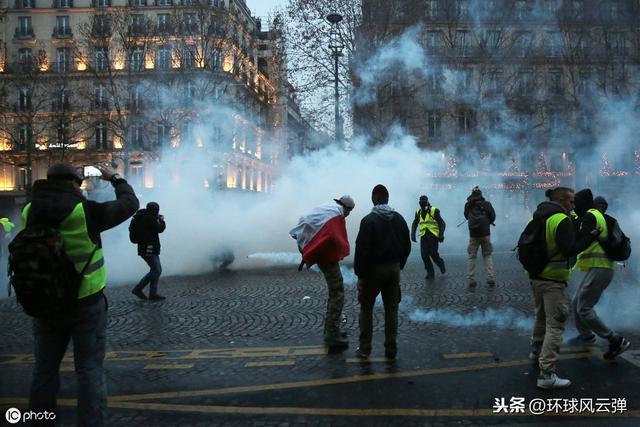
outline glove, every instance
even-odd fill
[[[412,236],[411,239],[413,242],[416,242],[416,237],[414,236]]]
[[[444,242],[444,235],[440,235],[438,238],[438,240],[440,243]]]

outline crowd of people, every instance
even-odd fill
[[[46,179],[36,181],[28,204],[24,207],[17,233],[9,219],[0,218],[1,252],[10,255],[11,283],[22,306],[33,318],[35,364],[32,379],[29,406],[33,411],[55,411],[57,395],[60,387],[59,367],[69,342],[73,340],[75,366],[78,380],[78,425],[103,425],[106,406],[106,389],[103,366],[105,351],[108,302],[103,292],[106,285],[106,270],[100,234],[134,217],[129,228],[131,241],[137,245],[137,253],[151,269],[131,291],[142,300],[160,301],[166,299],[157,292],[161,272],[159,235],[167,227],[158,203],[150,202],[141,211],[133,188],[109,165],[98,165],[102,179],[111,183],[115,192],[115,200],[100,203],[86,198],[80,187],[84,178],[71,164],[57,163],[48,170]],[[535,322],[532,333],[530,359],[539,365],[538,388],[566,388],[572,383],[556,374],[556,362],[566,321],[572,310],[579,335],[573,341],[587,345],[594,344],[597,335],[610,343],[605,359],[613,359],[629,347],[629,341],[606,325],[593,308],[613,279],[615,265],[603,246],[610,231],[604,215],[608,203],[601,197],[594,198],[589,189],[575,193],[572,189],[561,187],[547,191],[548,200],[537,206],[530,224],[542,224],[543,251],[547,256],[541,270],[529,274],[535,308]],[[372,353],[373,311],[377,296],[381,294],[384,307],[384,349],[386,359],[393,360],[397,355],[398,311],[401,298],[401,273],[411,252],[411,243],[420,238],[420,252],[428,282],[435,278],[434,263],[442,274],[446,274],[445,262],[437,251],[444,239],[446,226],[439,209],[431,205],[427,195],[420,196],[411,229],[401,214],[389,206],[390,194],[385,185],[376,185],[371,192],[372,209],[361,221],[355,243],[354,270],[357,277],[357,296],[360,307],[357,357],[366,358]],[[351,253],[345,220],[356,205],[352,197],[343,196],[300,217],[298,225],[290,231],[302,255],[302,266],[318,265],[327,283],[328,297],[325,319],[324,340],[330,352],[344,351],[349,345],[348,335],[341,328],[341,317],[345,299],[343,279],[339,263]],[[463,211],[469,230],[467,281],[470,287],[477,286],[475,273],[478,248],[482,249],[487,286],[495,286],[496,279],[492,258],[491,229],[497,214],[477,186],[468,198]],[[567,286],[574,268],[586,273],[570,304],[567,295]]]

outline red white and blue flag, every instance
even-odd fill
[[[347,236],[345,217],[341,206],[335,204],[320,206],[307,215],[301,217],[298,225],[288,233],[295,239],[301,249],[304,264],[308,267],[318,263],[328,263],[337,262],[349,255],[350,248]]]

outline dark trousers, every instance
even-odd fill
[[[150,283],[150,290],[149,295],[157,295],[157,289],[160,276],[161,276],[162,270],[161,264],[159,259],[159,255],[144,255],[146,256],[141,256],[148,265],[150,267],[150,271],[144,276],[136,286],[134,290],[138,291],[142,291]]]
[[[77,426],[101,426],[105,424],[107,391],[103,368],[105,354],[107,313],[106,299],[102,297],[95,303],[85,306],[81,305],[68,315],[51,320],[33,319],[35,362],[30,393],[29,408],[35,412],[55,412],[57,395],[60,387],[59,368],[70,339],[73,339],[75,370],[77,377]]]
[[[438,238],[428,231],[422,236],[420,242],[421,256],[428,276],[434,276],[434,268],[431,259],[442,270],[444,267],[444,261],[438,253],[438,249],[439,243]]]
[[[385,351],[395,354],[397,347],[396,341],[398,326],[398,307],[401,299],[400,282],[400,266],[398,262],[393,264],[385,264],[374,266],[367,277],[358,279],[358,300],[360,304],[360,314],[359,321],[360,329],[359,346],[361,351],[367,354],[371,353],[373,325],[373,310],[377,295],[381,293],[385,312]]]

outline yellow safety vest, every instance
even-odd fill
[[[569,217],[563,213],[556,213],[548,218],[546,221],[546,239],[547,253],[550,258],[550,260],[546,267],[540,275],[540,278],[556,281],[569,281],[571,277],[571,268],[570,270],[568,259],[558,251],[556,236],[558,225],[565,219]]]
[[[435,218],[436,207],[431,207],[431,209],[426,213],[425,217],[422,217],[422,209],[418,209],[417,213],[419,220],[419,236],[422,237],[425,235],[427,230],[437,237],[439,236],[439,225]]]
[[[0,218],[0,224],[2,225],[5,235],[5,236],[9,236],[12,230],[15,226],[8,218]]]
[[[91,256],[90,264],[87,267],[83,275],[83,279],[78,292],[78,299],[86,298],[102,290],[106,285],[106,270],[104,266],[104,256],[102,248],[96,248],[97,245],[92,242],[89,236],[84,208],[82,203],[78,203],[73,210],[59,225],[58,232],[63,236],[63,249],[67,256],[74,264],[76,271],[80,273]],[[22,214],[21,230],[25,228],[31,203],[24,207]]]
[[[589,247],[578,255],[577,262],[574,268],[585,272],[592,268],[605,268],[614,269],[614,264],[608,257],[598,240],[603,241],[608,238],[608,231],[606,221],[603,214],[596,209],[589,209],[588,212],[594,215],[598,227],[602,230],[597,240],[592,243]]]

